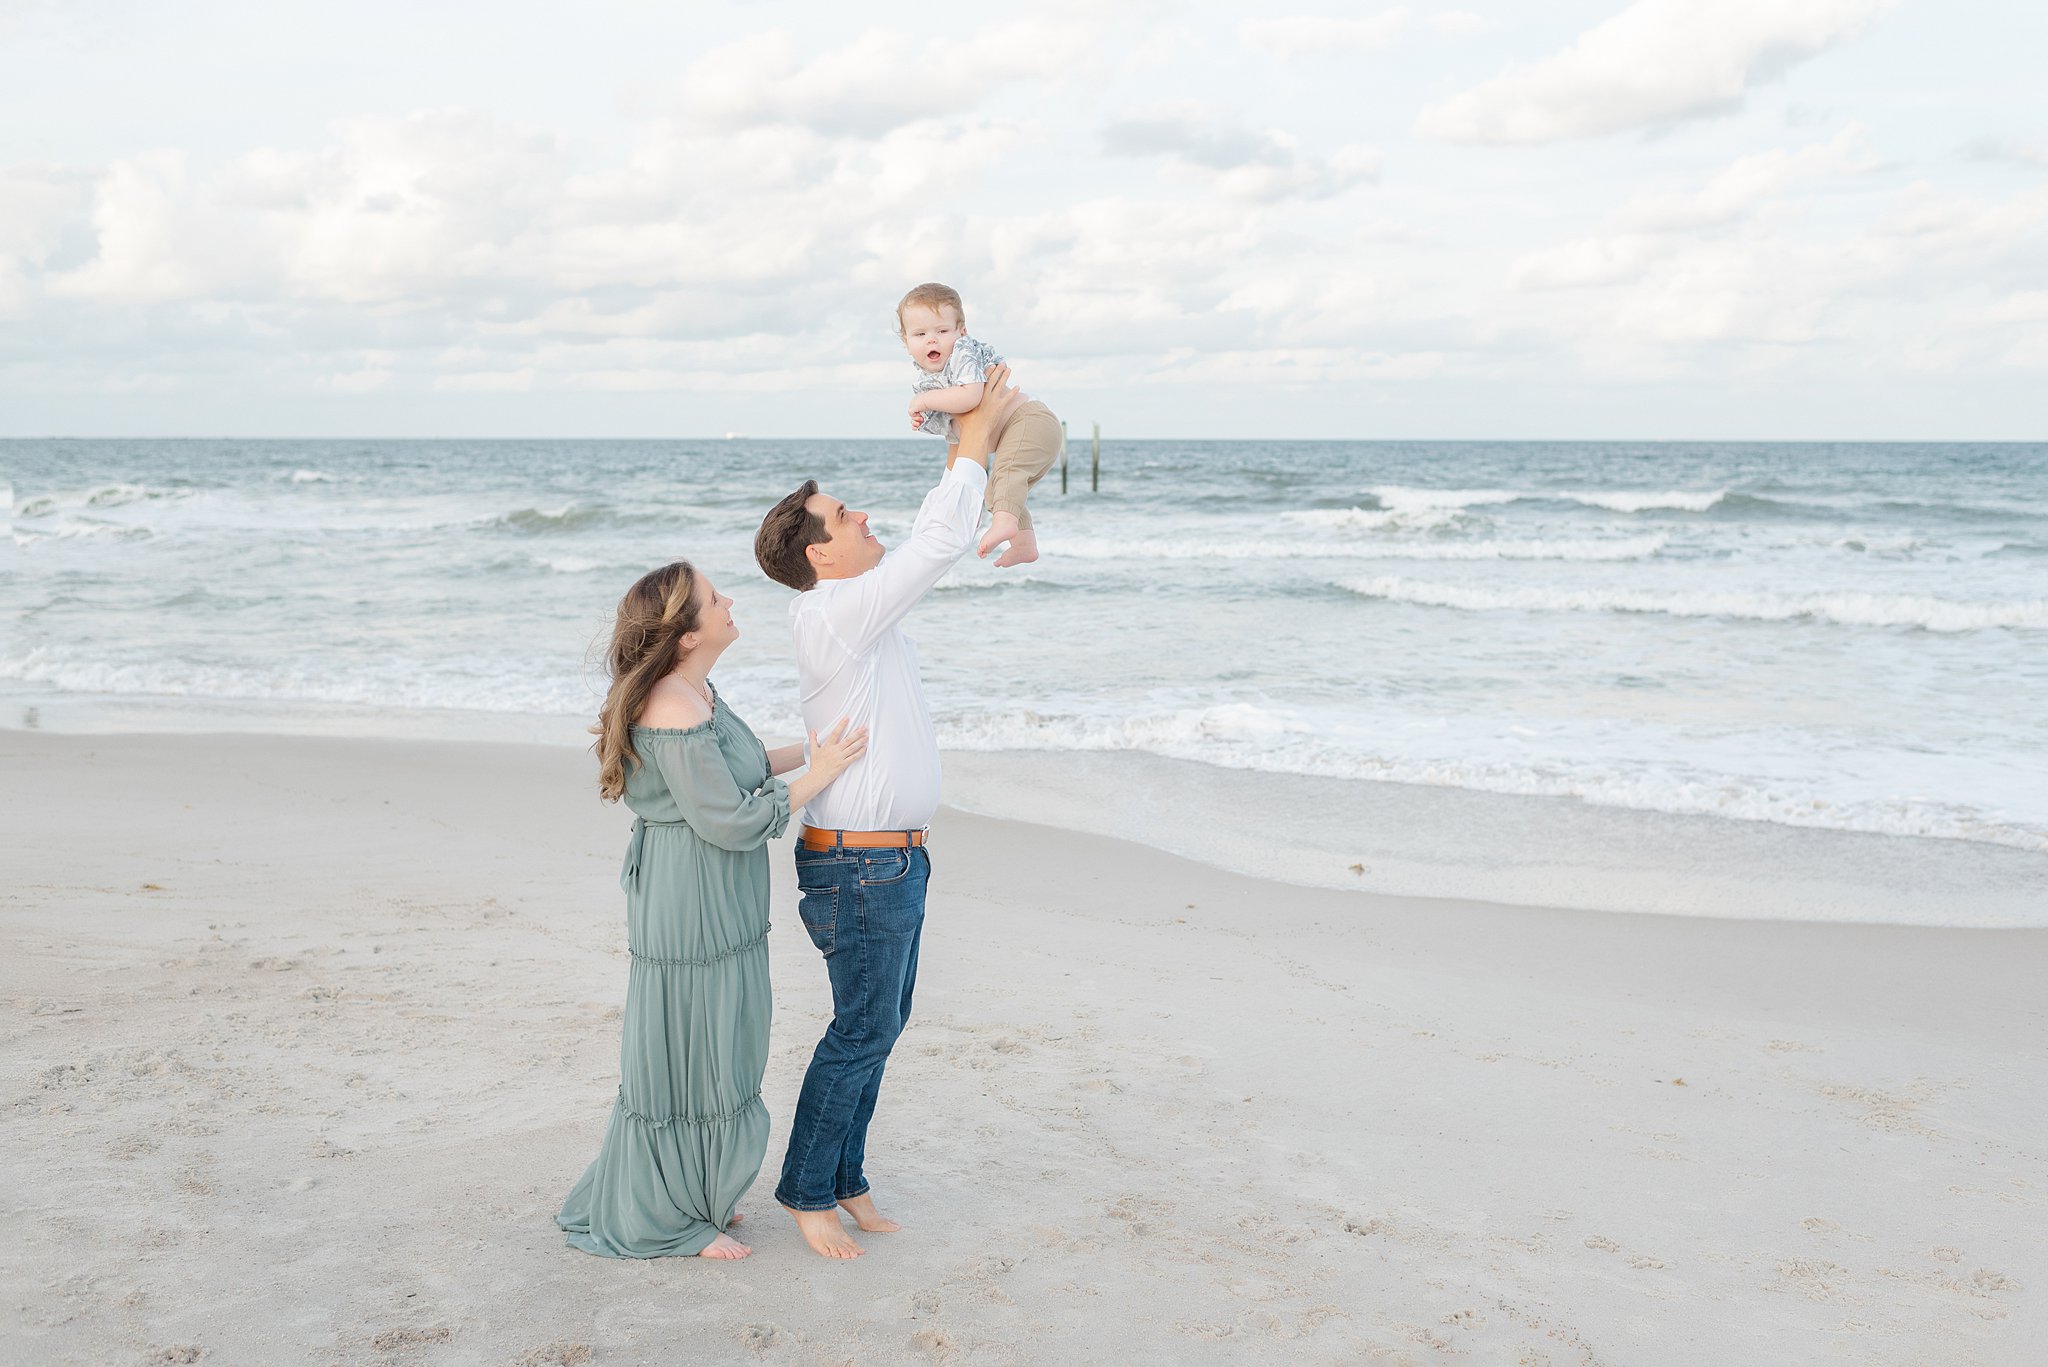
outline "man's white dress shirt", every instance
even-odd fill
[[[929,709],[922,687],[915,645],[898,624],[907,613],[976,542],[987,476],[979,464],[957,460],[925,499],[908,538],[866,573],[849,579],[823,580],[793,600],[791,616],[806,730],[823,735],[842,717],[850,718],[849,728],[869,727],[866,753],[804,807],[802,822],[818,828],[866,831],[919,829],[928,825],[940,797],[940,762]]]

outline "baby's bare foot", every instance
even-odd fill
[[[865,1250],[846,1233],[836,1210],[814,1211],[791,1210],[801,1233],[813,1251],[824,1257],[840,1259],[860,1257]]]
[[[994,562],[998,568],[1035,562],[1038,558],[1037,542],[1034,531],[1020,529],[1010,540],[1009,549]]]
[[[984,558],[1006,541],[1011,541],[1020,534],[1020,521],[1014,513],[999,511],[992,515],[990,527],[978,544],[977,555]]]
[[[853,1216],[860,1231],[872,1233],[900,1231],[902,1227],[899,1223],[880,1214],[876,1207],[870,1194],[864,1193],[855,1197],[842,1199],[837,1204]]]
[[[721,1260],[739,1260],[750,1256],[752,1249],[723,1233],[719,1233],[697,1256]]]

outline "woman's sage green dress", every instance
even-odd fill
[[[642,763],[630,765],[624,800],[637,815],[620,880],[627,893],[630,975],[624,1009],[620,1090],[599,1153],[556,1216],[571,1246],[605,1257],[696,1255],[730,1222],[737,1203],[759,1174],[770,1124],[760,1093],[768,1049],[771,1004],[768,965],[769,874],[765,842],[784,831],[790,816],[787,786],[770,775],[767,752],[749,728],[715,696],[710,721],[687,729],[633,727],[630,740]]]

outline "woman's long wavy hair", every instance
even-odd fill
[[[690,563],[679,560],[647,574],[634,583],[620,601],[605,666],[611,682],[596,724],[590,729],[598,738],[594,745],[600,761],[600,792],[605,801],[618,801],[624,793],[629,764],[641,763],[631,744],[630,728],[642,711],[656,682],[673,671],[681,659],[680,638],[697,629],[699,613],[696,590],[698,575]]]

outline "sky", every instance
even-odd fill
[[[895,301],[925,279],[960,289],[969,323],[1075,431],[1157,438],[2048,439],[2048,8],[2033,0],[1597,0],[1374,4],[1082,3],[917,7],[588,0],[580,5],[0,2],[0,436],[879,437],[905,435],[912,369],[893,334]]]

